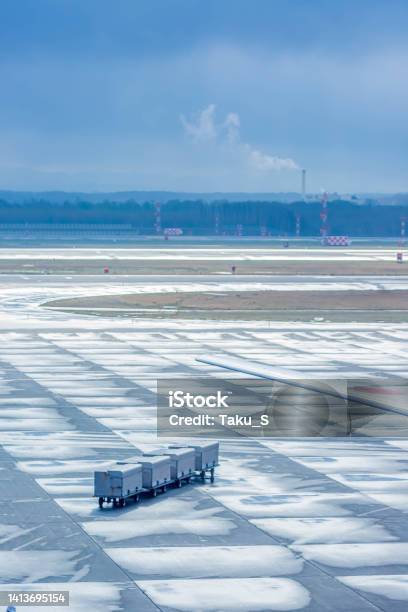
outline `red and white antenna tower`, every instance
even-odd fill
[[[406,222],[407,218],[405,216],[401,216],[400,219],[400,229],[401,241],[401,245],[405,244],[405,238]]]
[[[156,233],[159,234],[161,233],[161,206],[160,202],[156,202],[155,207],[155,225]]]
[[[328,213],[327,209],[328,201],[328,194],[326,191],[322,194],[321,201],[321,210],[320,214],[321,222],[321,227],[320,231],[323,241],[325,242],[328,232],[328,223],[327,225]]]
[[[300,225],[301,217],[300,213],[297,213],[296,216],[296,236],[299,237],[300,235]]]

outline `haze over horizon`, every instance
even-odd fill
[[[190,192],[300,192],[300,168],[308,168],[308,192],[408,192],[406,161],[408,84],[404,76],[408,71],[408,5],[404,0],[332,3],[325,0],[291,1],[209,0],[204,4],[198,0],[149,0],[112,2],[68,0],[4,0],[0,7],[0,67],[2,94],[0,101],[0,190],[93,192],[139,190]]]

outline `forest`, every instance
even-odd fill
[[[299,217],[300,236],[316,236],[320,234],[321,220],[320,216],[321,205],[318,201],[312,202],[301,201],[289,204],[278,202],[248,201],[237,202],[219,201],[215,202],[174,200],[162,204],[160,210],[160,225],[162,230],[166,228],[181,228],[185,234],[199,235],[226,234],[258,235],[265,234],[275,236],[296,235],[296,218]],[[138,203],[134,201],[120,202],[107,201],[95,202],[84,201],[57,203],[41,199],[22,203],[11,203],[5,200],[0,200],[0,227],[10,224],[130,224],[133,230],[147,235],[156,233],[156,206],[154,202]],[[364,236],[371,237],[391,237],[400,235],[401,219],[408,218],[408,205],[399,205],[357,204],[348,201],[336,200],[328,203],[328,233],[332,235]]]

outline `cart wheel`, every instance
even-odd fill
[[[125,506],[125,500],[124,498],[120,498],[119,501],[119,507],[122,508]]]
[[[211,476],[210,475],[211,483],[214,483],[215,478],[214,477],[214,468],[212,468],[210,472]]]
[[[152,491],[152,496],[155,497],[157,496],[157,491],[158,490],[154,489]]]
[[[179,480],[177,480],[177,488],[181,488],[182,486],[182,482],[179,478]]]
[[[99,508],[102,509],[103,507],[104,499],[103,497],[99,497],[98,501],[99,505]]]

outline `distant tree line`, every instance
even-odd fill
[[[247,201],[237,202],[220,201],[216,202],[174,200],[161,205],[161,228],[178,227],[186,234],[198,235],[225,234],[259,235],[265,233],[272,235],[296,235],[296,217],[300,215],[300,236],[316,236],[320,234],[320,202],[301,202],[287,204],[278,202]],[[38,223],[79,224],[131,224],[133,229],[143,234],[155,234],[155,203],[147,202],[142,204],[132,201],[121,203],[102,201],[98,203],[82,201],[57,204],[42,200],[35,200],[20,204],[0,200],[0,224],[27,224]],[[366,236],[399,236],[401,217],[406,217],[408,231],[408,204],[403,206],[377,205],[372,204],[360,205],[347,201],[329,201],[328,210],[329,233],[333,235]]]

